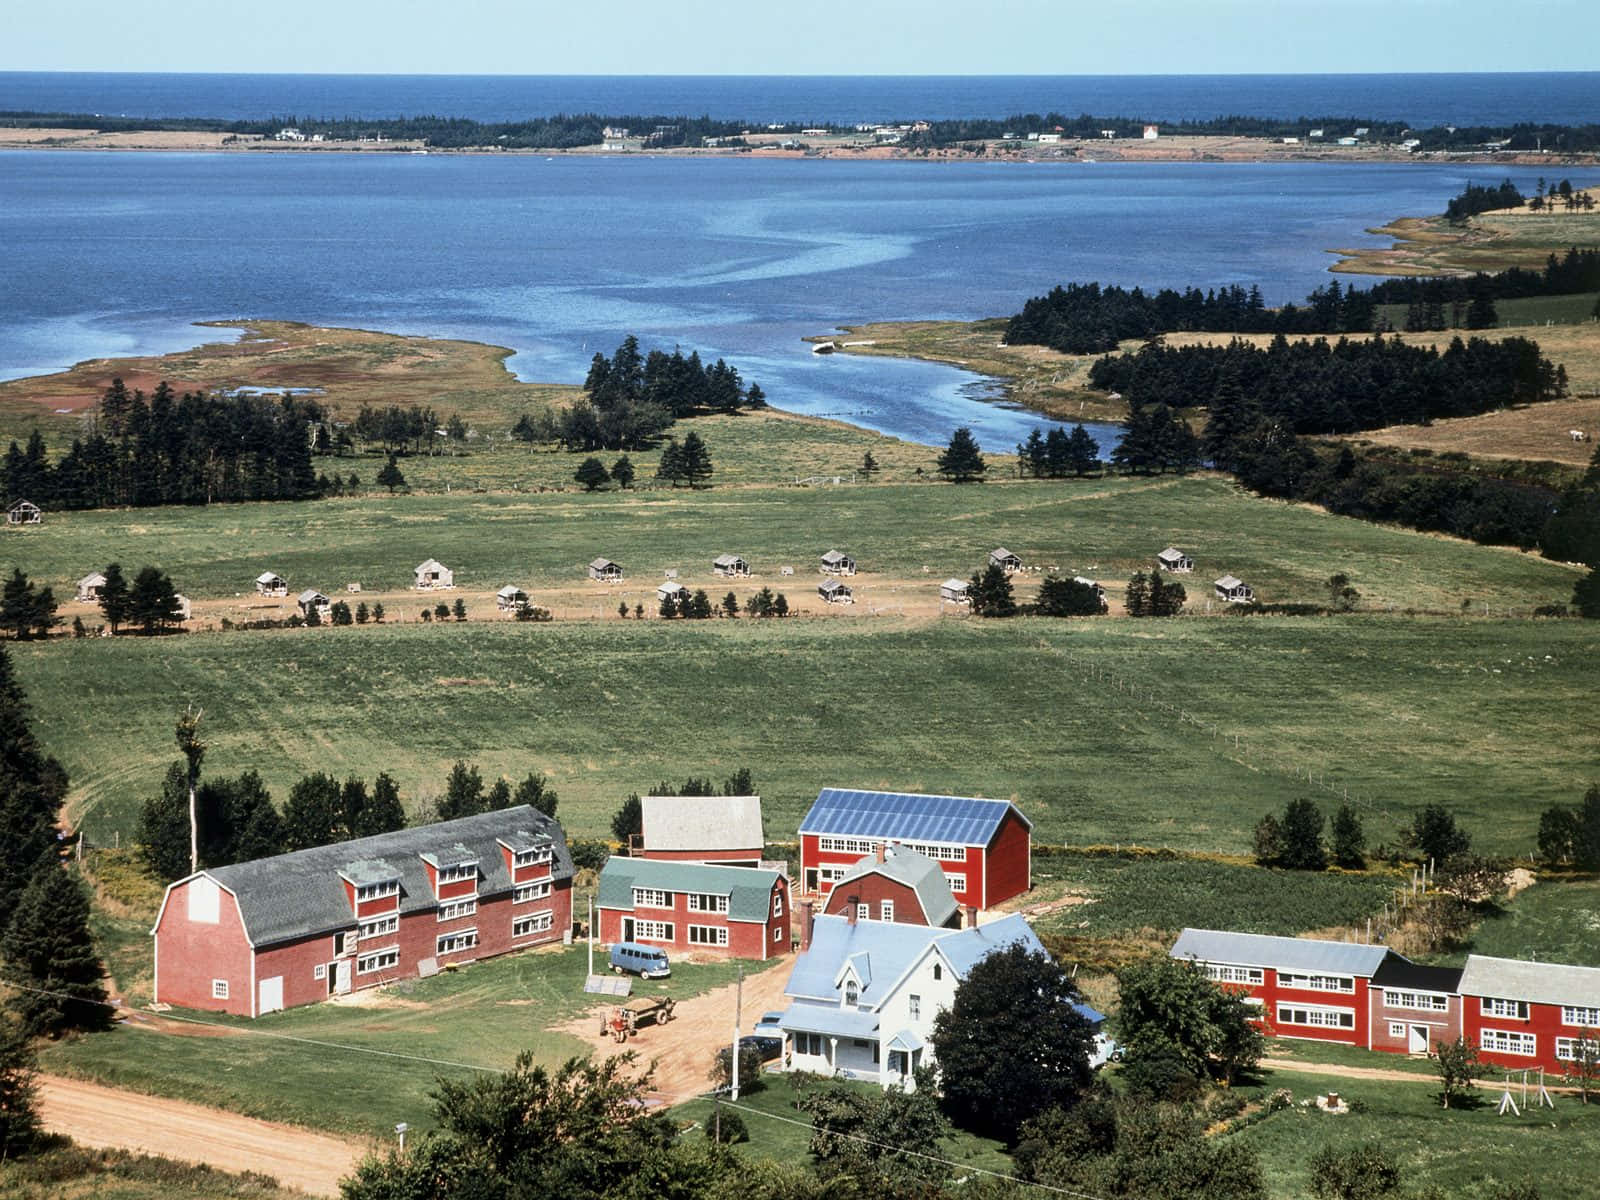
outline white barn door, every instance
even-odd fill
[[[352,982],[352,961],[348,959],[340,959],[335,964],[335,994],[345,994],[351,992]]]
[[[258,981],[258,1015],[283,1010],[283,979],[281,975]]]

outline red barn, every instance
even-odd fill
[[[1392,952],[1373,976],[1368,992],[1371,1002],[1368,1049],[1413,1055],[1426,1055],[1443,1043],[1452,1042],[1462,1035],[1462,1001],[1458,991],[1461,968],[1418,965]]]
[[[615,857],[608,859],[601,873],[597,903],[599,937],[604,943],[639,942],[683,952],[702,952],[762,960],[786,954],[791,946],[788,880],[782,872],[762,868]]]
[[[1540,1068],[1559,1073],[1570,1073],[1580,1056],[1579,1040],[1600,1041],[1600,969],[1594,968],[1469,955],[1460,980],[1464,1035],[1483,1061],[1507,1068]]]
[[[763,859],[764,839],[760,796],[643,796],[641,802],[643,858],[658,860],[706,862],[727,865],[759,866]]]
[[[879,845],[873,854],[862,859],[836,881],[822,908],[825,914],[849,916],[852,908],[857,920],[875,920],[940,927],[955,928],[960,926],[960,909],[938,862],[895,844]]]
[[[169,885],[154,927],[154,1000],[169,1004],[251,1017],[366,987],[560,939],[570,927],[573,866],[562,829],[555,821],[527,805],[206,870]]]
[[[1029,890],[1031,886],[1031,823],[1008,801],[976,798],[824,788],[800,825],[802,890],[826,896],[850,868],[881,845],[894,842],[938,862],[958,904],[983,910]]]

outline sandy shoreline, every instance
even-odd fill
[[[810,139],[805,149],[783,149],[780,137],[755,135],[749,148],[691,147],[616,150],[597,146],[562,149],[435,148],[418,141],[350,142],[283,142],[253,135],[239,136],[216,132],[172,131],[107,132],[77,128],[0,128],[0,150],[172,152],[176,153],[506,155],[557,157],[741,157],[867,161],[959,161],[1028,163],[1173,162],[1265,163],[1276,162],[1377,163],[1455,163],[1553,167],[1600,165],[1598,154],[1565,155],[1479,151],[1414,153],[1392,146],[1287,145],[1264,138],[1209,136],[1075,141],[1046,145],[989,142],[981,153],[958,147],[916,151],[897,146],[861,146],[844,137]]]

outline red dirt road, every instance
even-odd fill
[[[257,1172],[314,1195],[337,1196],[339,1179],[351,1172],[364,1153],[362,1146],[318,1133],[183,1102],[116,1089],[72,1079],[40,1075],[40,1109],[45,1127],[92,1148],[121,1148],[214,1167],[231,1172]]]

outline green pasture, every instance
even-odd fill
[[[1565,881],[1541,881],[1505,903],[1498,913],[1485,919],[1474,931],[1468,949],[1474,953],[1498,957],[1519,958],[1600,967],[1600,881],[1589,879]],[[1591,770],[1600,775],[1600,765]]]
[[[604,835],[620,799],[661,779],[727,775],[747,765],[764,797],[769,837],[791,832],[821,786],[843,785],[1016,797],[1040,841],[1081,845],[1127,843],[1243,853],[1259,816],[1296,795],[1316,796],[1330,814],[1347,789],[1364,800],[1369,841],[1388,841],[1421,804],[1448,803],[1484,850],[1524,853],[1532,848],[1540,809],[1576,800],[1593,775],[1593,669],[1600,632],[1587,623],[1356,615],[1334,618],[1201,618],[1148,622],[1115,619],[916,622],[894,618],[441,624],[23,643],[12,650],[45,746],[62,760],[72,780],[71,808],[97,842],[128,836],[171,759],[173,715],[191,701],[205,710],[208,773],[259,770],[279,802],[302,773],[394,774],[409,802],[439,794],[454,759],[476,760],[488,778],[544,771],[561,796],[560,819],[577,836]]]

